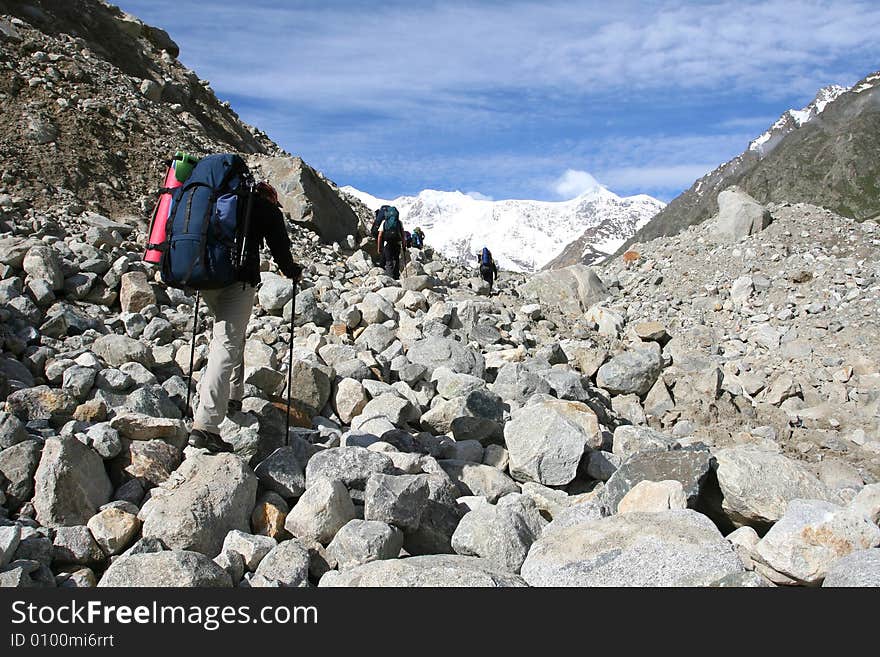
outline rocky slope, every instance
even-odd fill
[[[185,387],[193,297],[163,286],[140,260],[137,239],[121,239],[122,224],[87,230],[78,217],[57,213],[52,230],[17,229],[0,238],[2,349],[0,363],[5,411],[1,413],[0,583],[13,586],[372,586],[718,585],[731,586],[876,584],[880,483],[878,331],[880,229],[875,222],[857,223],[811,205],[771,205],[773,221],[767,229],[729,244],[712,222],[645,245],[641,254],[611,263],[600,277],[583,265],[534,275],[503,274],[497,295],[489,297],[473,271],[426,251],[417,253],[400,283],[384,277],[362,249],[345,256],[306,231],[296,232],[296,251],[311,262],[296,302],[295,330],[289,333],[293,288],[267,264],[247,339],[244,411],[227,418],[221,433],[237,447],[234,455],[210,456],[186,446]],[[299,427],[284,435],[284,369],[293,340],[293,421]],[[99,276],[119,300],[89,300],[88,286]],[[198,333],[195,379],[205,365],[207,332]]]
[[[535,271],[550,265],[561,266],[578,262],[589,264],[605,258],[664,206],[660,201],[644,195],[622,198],[602,187],[587,191],[575,199],[563,202],[548,202],[525,200],[492,201],[476,199],[463,193],[426,190],[416,196],[402,197],[392,200],[382,200],[350,187],[344,187],[343,191],[359,199],[373,210],[386,203],[398,208],[407,227],[422,227],[431,246],[448,258],[467,263],[485,246],[489,247],[500,267],[513,271]]]
[[[804,202],[827,208],[841,215],[861,220],[880,216],[880,190],[877,185],[880,169],[876,155],[880,143],[880,73],[873,73],[848,90],[836,86],[821,90],[814,101],[803,110],[786,112],[769,131],[754,141],[746,151],[695,182],[691,188],[673,200],[618,250],[618,254],[633,244],[666,235],[673,235],[714,215],[717,210],[717,195],[724,189],[737,184],[762,203],[779,202]]]
[[[99,1],[34,0],[29,2],[0,1],[0,106],[4,118],[0,127],[0,189],[6,210],[17,204],[16,199],[26,197],[34,208],[44,209],[62,202],[70,209],[146,216],[154,201],[154,194],[164,174],[164,162],[178,149],[200,154],[230,150],[245,153],[282,154],[279,148],[260,131],[241,122],[229,105],[218,100],[208,84],[176,59],[179,49],[163,30],[146,25],[113,6]]]
[[[0,586],[664,586],[880,586],[880,339],[880,227],[804,204],[761,205],[737,190],[721,195],[719,216],[676,236],[654,240],[597,272],[583,264],[536,274],[503,273],[493,296],[470,268],[429,250],[415,251],[401,282],[386,278],[353,234],[367,209],[341,210],[334,185],[295,158],[256,156],[250,162],[277,182],[291,220],[295,257],[308,265],[298,292],[267,259],[247,335],[243,408],[220,427],[236,453],[215,456],[187,447],[186,394],[195,296],[160,284],[155,269],[141,261],[143,225],[127,221],[125,211],[84,212],[60,189],[45,191],[4,161],[8,191],[0,227]],[[205,366],[212,319],[202,306],[195,338],[194,392]],[[291,432],[285,433],[286,365],[293,357]],[[121,179],[121,204],[135,204],[145,192]],[[50,38],[13,23],[29,39]]]

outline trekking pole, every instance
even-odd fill
[[[294,326],[296,307],[296,298],[297,286],[294,282],[290,325],[290,337],[289,342],[288,365],[287,398],[287,407],[285,431],[285,444],[289,443],[290,414],[291,406],[291,393],[292,371],[293,353],[292,349],[294,334]]]
[[[200,302],[200,291],[197,290],[194,313],[190,356],[189,369],[187,380],[187,395],[186,406],[190,419],[194,419],[194,414],[190,406],[192,385],[191,386],[194,363],[195,340],[198,327],[198,313]]]

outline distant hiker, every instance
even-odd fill
[[[386,205],[383,205],[375,211],[375,217],[371,229],[371,237],[376,240],[379,259],[379,266],[384,269],[385,267],[385,258],[381,243],[379,240],[379,230],[385,218],[386,212],[390,206]]]
[[[386,275],[396,280],[399,279],[400,273],[402,254],[405,247],[405,242],[403,225],[400,219],[398,210],[390,205],[385,211],[384,218],[378,229],[377,246],[380,255],[384,260],[384,267]]]
[[[407,231],[404,231],[404,243],[406,248],[411,248],[412,246],[412,236],[411,232]]]
[[[412,232],[411,239],[412,247],[417,249],[421,249],[424,244],[424,233],[420,227],[416,227]]]
[[[242,266],[238,273],[240,281],[219,289],[205,289],[200,292],[215,319],[207,366],[200,382],[200,401],[189,437],[189,445],[215,452],[232,451],[234,447],[219,436],[219,426],[227,415],[241,410],[244,387],[244,349],[247,327],[253,310],[256,286],[260,283],[260,249],[264,241],[283,275],[297,283],[303,268],[294,261],[291,254],[291,243],[287,233],[276,190],[267,182],[261,182],[256,186]]]
[[[481,277],[489,284],[490,294],[492,291],[494,281],[498,274],[497,267],[491,253],[488,248],[484,247],[478,255],[479,265]]]

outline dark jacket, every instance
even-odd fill
[[[298,279],[302,269],[293,259],[291,253],[291,243],[287,233],[284,218],[280,209],[259,195],[255,195],[251,215],[249,235],[245,242],[246,255],[240,275],[241,280],[255,286],[260,283],[260,249],[265,243],[283,275],[294,280]]]

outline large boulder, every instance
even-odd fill
[[[0,383],[0,394],[7,394],[7,386],[9,391],[17,391],[25,388],[29,388],[35,385],[34,377],[28,368],[17,359],[0,357],[0,381],[5,381],[5,383]],[[4,430],[0,428],[0,435]]]
[[[657,380],[662,369],[662,363],[660,355],[655,351],[647,349],[633,349],[615,357],[600,367],[596,376],[597,385],[612,394],[617,395],[637,394],[642,397],[649,392]]]
[[[103,461],[97,453],[72,437],[49,438],[45,444],[40,462],[35,475],[34,505],[38,522],[49,527],[84,525],[100,506],[109,501],[113,488],[105,470]]]
[[[178,448],[162,440],[135,440],[121,439],[121,451],[116,458],[110,462],[110,472],[115,481],[123,481],[131,479],[137,479],[150,486],[157,486],[165,482],[181,463],[181,453]]]
[[[328,449],[317,453],[308,462],[306,469],[306,487],[310,488],[322,479],[337,480],[341,481],[347,488],[360,490],[364,490],[367,481],[373,473],[391,474],[394,470],[393,462],[386,456],[362,447],[351,446]]]
[[[9,266],[13,268],[18,269],[22,267],[24,259],[29,251],[36,246],[43,246],[40,241],[34,238],[4,237],[0,239],[0,264]]]
[[[456,553],[467,556],[476,556],[489,559],[503,566],[511,572],[518,573],[531,545],[540,535],[547,522],[541,515],[532,499],[520,494],[509,494],[500,499],[496,505],[486,503],[478,504],[462,518],[452,537],[451,544]]]
[[[303,456],[295,447],[285,446],[277,449],[265,459],[257,465],[254,471],[263,487],[268,490],[273,491],[285,498],[299,497],[305,490],[305,467],[303,461]]]
[[[719,212],[716,216],[712,225],[712,233],[717,240],[725,242],[735,242],[744,237],[760,232],[770,224],[772,219],[768,210],[748,194],[739,188],[733,187],[719,193],[718,198]]]
[[[92,351],[108,365],[114,367],[118,367],[129,362],[136,362],[148,368],[154,364],[152,351],[146,345],[139,341],[123,335],[110,334],[102,336],[96,340],[92,347]]]
[[[262,308],[269,312],[281,311],[284,307],[293,297],[293,281],[278,275],[267,272],[261,273],[261,285],[258,294],[258,299]]]
[[[292,397],[291,401],[292,405],[311,417],[319,414],[329,400],[332,386],[330,374],[327,367],[312,364],[303,360],[296,360],[291,369],[291,378],[290,385]]]
[[[255,572],[257,576],[271,583],[275,583],[283,587],[303,587],[308,585],[309,563],[309,551],[297,540],[287,540],[274,547],[261,561]]]
[[[383,522],[397,527],[403,530],[413,530],[418,527],[422,512],[429,498],[429,487],[426,475],[391,475],[374,473],[367,482],[364,499],[364,519]]]
[[[295,326],[299,327],[311,323],[323,327],[329,327],[332,322],[332,316],[322,308],[319,302],[319,292],[314,288],[307,288],[297,293],[294,299],[284,305],[282,315],[285,322],[289,322],[295,306],[296,314],[293,318]]]
[[[824,587],[880,587],[880,549],[867,549],[853,552],[831,563],[827,568],[826,575],[822,585]]]
[[[452,459],[448,460],[440,460],[439,464],[457,487],[457,497],[476,495],[486,497],[488,501],[493,503],[506,494],[520,492],[519,486],[509,477],[498,469],[491,466],[464,461]]]
[[[880,529],[861,513],[820,500],[791,500],[783,516],[758,543],[754,551],[756,557],[775,571],[803,584],[811,585],[820,583],[825,577],[828,569],[835,561],[851,553],[880,546]]]
[[[376,420],[384,420],[397,427],[403,427],[419,418],[419,413],[409,400],[402,398],[396,394],[388,393],[375,397],[366,404],[360,414],[352,420],[352,430],[358,430],[365,426],[369,426]]]
[[[78,405],[78,400],[65,390],[53,389],[48,386],[42,385],[36,387],[22,389],[12,393],[6,398],[6,408],[16,417],[23,422],[38,421],[49,421],[52,425],[59,427],[70,420]]]
[[[14,525],[0,526],[0,571],[9,563],[16,551],[20,543],[21,535],[21,526],[13,524]]]
[[[536,394],[549,394],[551,390],[549,381],[538,373],[534,371],[526,364],[518,362],[504,364],[498,371],[495,380],[492,385],[492,390],[506,400],[517,403],[522,404]]]
[[[34,487],[34,476],[40,462],[43,445],[39,440],[26,440],[0,451],[0,481],[6,481],[0,488],[6,494],[6,507],[15,510],[32,498]]]
[[[453,372],[473,375],[480,378],[484,375],[485,363],[483,357],[480,353],[453,339],[436,336],[431,336],[424,339],[414,341],[406,355],[410,362],[422,365],[427,368],[429,378],[436,368],[445,367]]]
[[[687,500],[681,482],[674,480],[668,480],[656,482],[644,480],[634,486],[620,501],[618,505],[618,513],[647,512],[656,512],[674,509],[687,509]]]
[[[120,288],[119,299],[122,311],[128,313],[137,313],[147,306],[156,303],[156,297],[145,273],[137,271],[132,271],[122,275]]]
[[[836,493],[827,488],[814,474],[796,462],[777,452],[761,450],[750,446],[738,446],[720,450],[714,453],[717,463],[717,478],[723,496],[721,510],[737,526],[747,525],[762,529],[782,518],[790,501],[796,499],[814,499],[837,503],[841,501]]]
[[[165,440],[172,444],[182,445],[185,441],[187,435],[185,426],[182,420],[162,417],[155,417],[141,413],[129,412],[120,412],[110,422],[110,427],[118,432],[119,436],[131,440],[141,440],[145,441],[158,439]]]
[[[58,292],[64,290],[64,275],[61,265],[61,260],[57,252],[48,245],[38,245],[31,247],[23,259],[22,266],[29,279],[45,280],[53,291]]]
[[[630,491],[639,483],[645,481],[659,482],[664,481],[677,481],[682,485],[688,506],[692,508],[698,505],[703,488],[712,469],[712,457],[708,451],[688,449],[660,452],[647,452],[637,454],[624,461],[608,480],[601,494],[602,504],[608,514],[617,513],[619,504]]]
[[[564,312],[572,314],[580,314],[608,296],[607,289],[598,276],[591,268],[579,264],[559,269],[536,273],[530,276],[527,282],[519,287],[519,292],[523,297],[538,300],[543,306],[556,305]]]
[[[613,436],[613,446],[612,450],[614,454],[624,459],[639,453],[665,451],[673,450],[679,447],[678,439],[646,427],[630,425],[621,425],[615,429]]]
[[[199,455],[188,458],[144,505],[139,516],[144,520],[142,533],[145,538],[158,538],[171,549],[192,550],[214,557],[220,552],[226,535],[233,530],[248,531],[250,515],[256,501],[257,477],[240,458],[231,454]]]
[[[359,416],[369,401],[369,397],[360,381],[350,378],[343,378],[336,383],[333,395],[334,407],[341,421],[345,424],[349,424],[355,416]]]
[[[178,550],[171,551],[149,552],[121,556],[111,564],[97,585],[100,587],[232,587],[232,582],[227,572],[208,557],[198,552]]]
[[[601,439],[597,415],[584,403],[550,399],[531,403],[516,411],[504,428],[504,438],[510,457],[509,469],[512,477],[519,481],[532,481],[547,485],[566,485],[576,478],[578,467],[586,450],[600,447]]]
[[[319,587],[507,587],[522,587],[527,585],[520,577],[487,559],[455,555],[426,555],[399,559],[375,561],[341,572],[331,571],[322,577],[319,583]]]
[[[436,383],[437,392],[443,399],[450,400],[459,397],[463,397],[476,390],[485,390],[487,385],[484,379],[467,374],[454,372],[446,367],[439,367],[434,370],[431,377]]]
[[[744,571],[743,566],[733,548],[708,518],[694,511],[686,509],[651,513],[631,513],[603,518],[544,533],[532,546],[522,568],[522,576],[532,586],[615,586],[647,587],[666,586],[706,586],[723,577]]]
[[[424,428],[436,434],[447,434],[452,431],[458,440],[464,430],[479,439],[490,439],[501,434],[500,423],[503,418],[505,404],[500,396],[486,389],[470,390],[467,394],[448,400],[441,400],[421,416],[421,423]]]
[[[294,536],[308,542],[316,542],[326,546],[344,525],[356,517],[355,508],[348,491],[342,481],[323,478],[306,490],[287,516],[284,528]]]
[[[111,555],[119,554],[134,542],[141,527],[141,521],[132,513],[124,509],[110,506],[104,509],[90,519],[87,525],[89,530],[97,543],[106,555]]]
[[[354,519],[341,528],[327,548],[327,552],[338,564],[341,571],[374,561],[397,558],[403,545],[403,533],[398,529],[380,521]]]
[[[319,235],[322,241],[326,243],[338,242],[344,244],[348,235],[356,235],[358,230],[358,217],[351,208],[325,180],[299,157],[286,158],[275,157],[271,158],[260,158],[259,163],[265,176],[271,179],[278,192],[283,211],[293,221],[304,225]]]
[[[39,330],[46,336],[58,338],[81,334],[90,329],[102,332],[106,331],[101,316],[94,316],[87,313],[83,310],[65,301],[59,301],[51,306],[46,312],[46,318]]]

